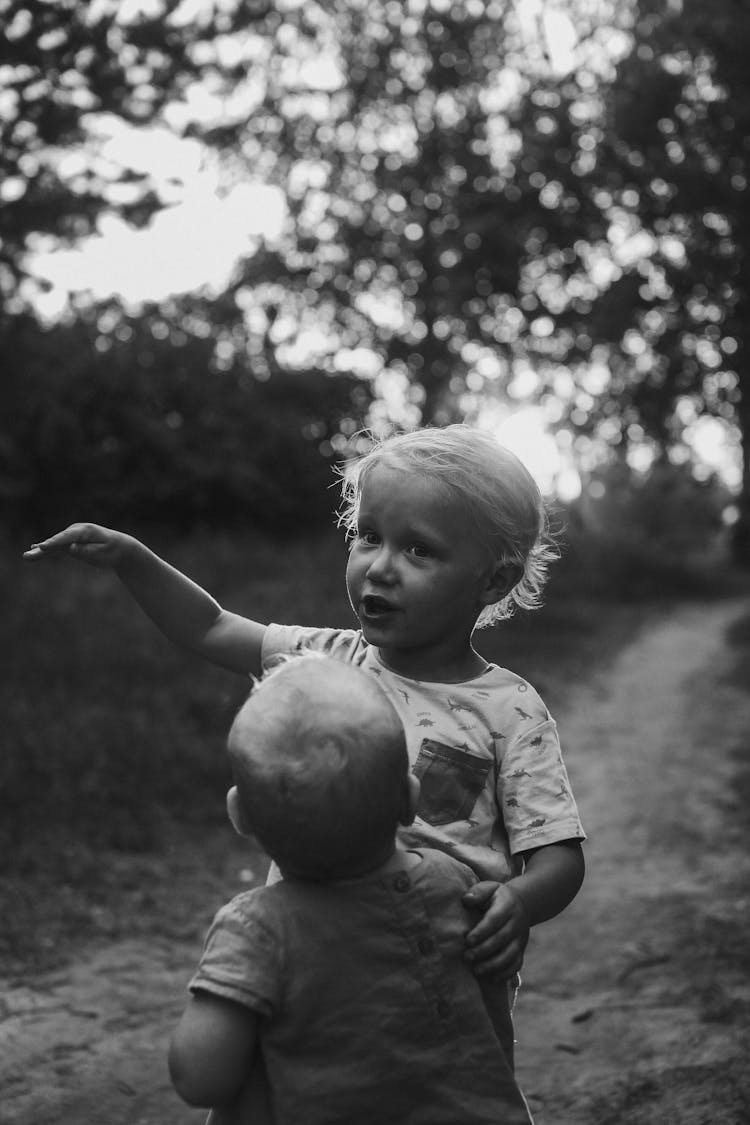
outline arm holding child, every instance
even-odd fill
[[[146,614],[168,639],[218,665],[245,675],[259,673],[264,625],[224,610],[211,595],[132,536],[93,524],[77,523],[33,546],[24,556],[30,558],[69,556],[97,568],[113,570]]]
[[[482,918],[467,936],[467,958],[478,976],[494,974],[508,979],[520,970],[532,926],[556,916],[573,900],[583,882],[585,866],[580,840],[573,839],[543,846],[524,853],[524,872],[506,883],[482,881],[469,890],[463,900],[468,909],[480,909],[484,911]]]

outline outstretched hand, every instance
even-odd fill
[[[501,979],[510,979],[521,969],[530,931],[530,921],[520,896],[507,884],[486,881],[475,884],[463,897],[464,906],[473,911],[483,911],[481,919],[469,932],[466,939],[467,948],[465,956],[477,976],[487,976],[492,975]]]
[[[115,567],[121,561],[130,537],[119,532],[93,524],[85,523],[77,523],[56,534],[31,546],[22,556],[26,559],[52,558],[67,555],[85,562],[93,566],[106,569]]]

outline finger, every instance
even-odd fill
[[[505,929],[507,921],[495,919],[489,922],[484,919],[478,925],[467,934],[466,939],[467,948],[472,949],[476,949],[488,941],[492,941],[495,937]]]
[[[52,556],[64,553],[70,550],[75,545],[72,543],[64,542],[60,542],[49,540],[37,544],[33,544],[28,550],[23,553],[23,557],[28,559],[41,558],[47,556]]]
[[[524,958],[525,950],[525,945],[519,941],[511,940],[502,946],[491,951],[487,950],[487,955],[478,959],[472,958],[468,961],[475,975],[485,976],[497,972],[511,975],[520,968]]]
[[[498,888],[499,884],[493,881],[483,881],[476,884],[468,891],[463,895],[463,902],[466,907],[470,909],[476,909],[484,907],[492,898]]]
[[[500,930],[495,930],[482,939],[467,946],[465,957],[473,962],[477,962],[488,958],[509,947],[513,942],[518,940],[517,934],[509,927],[505,927]]]
[[[75,545],[80,544],[95,543],[101,539],[98,529],[91,525],[85,524],[73,524],[54,535],[31,545],[30,551],[38,551],[42,554],[48,554],[61,553],[68,550]]]
[[[515,917],[515,913],[512,904],[495,903],[467,933],[466,942],[471,947],[479,944],[512,924]]]
[[[28,559],[37,559],[45,557],[51,557],[62,554],[75,552],[77,548],[80,544],[76,541],[66,540],[56,537],[31,546],[28,550],[23,553],[23,558]]]
[[[32,544],[28,550],[23,553],[23,558],[33,560],[45,557],[53,558],[68,555],[93,563],[106,557],[109,546],[100,529],[92,525],[76,524],[45,540]]]
[[[489,978],[498,981],[507,981],[512,979],[519,973],[523,966],[523,956],[518,956],[514,958],[499,958],[486,961],[472,967],[475,976],[485,979]]]

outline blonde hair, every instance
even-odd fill
[[[477,621],[477,627],[485,627],[512,616],[516,608],[531,610],[539,607],[549,565],[560,554],[550,535],[547,510],[536,482],[518,458],[487,433],[462,424],[440,428],[427,428],[373,440],[373,446],[366,454],[340,467],[343,500],[338,521],[345,527],[348,539],[356,536],[360,497],[365,480],[375,466],[385,461],[432,478],[452,489],[463,501],[476,527],[478,538],[496,563],[518,568],[520,575],[512,589],[498,602],[483,609]]]
[[[408,760],[403,727],[393,707],[375,681],[359,669],[321,654],[307,654],[284,661],[258,682],[235,719],[229,734],[228,746],[241,807],[251,831],[282,870],[320,880],[330,879],[349,867],[364,863],[393,840],[404,809]]]

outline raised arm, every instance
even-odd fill
[[[211,595],[132,536],[93,524],[76,523],[57,534],[32,546],[23,557],[30,559],[69,556],[99,568],[113,570],[146,614],[166,636],[176,644],[200,655],[211,662],[244,675],[259,673],[264,624],[225,611]]]

